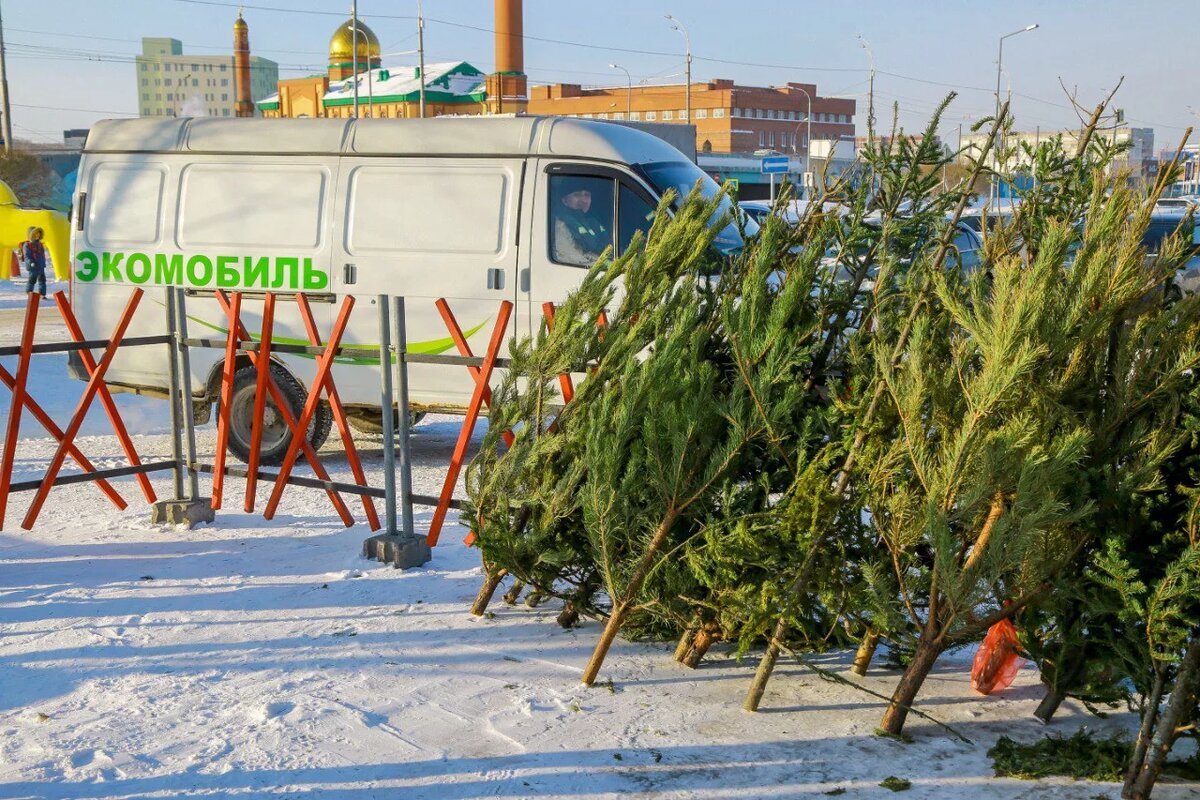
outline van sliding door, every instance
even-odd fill
[[[376,297],[382,294],[405,297],[407,341],[410,353],[458,354],[435,304],[438,299],[445,299],[476,356],[485,354],[502,301],[517,299],[517,225],[522,169],[520,160],[354,156],[343,158],[339,181],[339,218],[335,221],[332,281],[335,295],[354,294],[358,301],[346,339],[347,345],[367,345],[379,343]],[[475,385],[466,368],[440,365],[412,365],[409,374],[410,397],[415,407],[433,410],[457,410],[467,407]],[[343,364],[337,373],[339,386],[347,403],[379,404],[378,370]],[[515,313],[509,326],[502,355],[507,355],[507,340],[518,330]]]

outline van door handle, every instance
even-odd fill
[[[503,290],[505,282],[504,270],[500,268],[490,268],[487,272],[487,288],[490,290]]]
[[[356,283],[356,265],[352,263],[346,263],[344,266],[344,284],[348,285]]]

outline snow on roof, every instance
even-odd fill
[[[485,75],[466,61],[425,64],[427,96],[438,93],[437,101],[442,102],[480,101],[485,98]],[[416,66],[378,67],[357,75],[359,102],[364,102],[369,96],[375,101],[391,101],[420,94],[420,82]],[[323,96],[324,103],[336,105],[354,101],[354,77],[336,82],[331,82],[329,91]],[[256,105],[260,108],[281,102],[278,91],[257,101]]]
[[[454,99],[470,100],[481,99],[484,91],[484,74],[466,62],[459,61],[425,64],[425,85],[427,94],[436,92]],[[420,81],[417,68],[412,66],[376,68],[357,75],[359,102],[369,94],[376,100],[413,95],[420,92]],[[324,96],[325,102],[346,100],[354,97],[354,77],[330,85],[330,90]]]

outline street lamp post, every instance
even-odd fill
[[[805,90],[799,87],[795,87],[806,97],[807,108],[806,113],[806,126],[807,124],[805,147],[804,170],[804,180],[807,180],[807,176],[810,170],[812,109],[811,105],[812,101],[811,95]],[[793,152],[796,152],[796,148],[795,141],[800,125],[797,125],[793,135]],[[804,195],[806,199],[808,195],[807,188],[807,184],[804,184]]]
[[[1037,29],[1039,25],[1035,23],[1001,36],[999,40],[995,100],[995,117],[999,117],[1001,104],[1000,91],[1004,39]],[[997,179],[994,173],[992,181],[992,189],[995,201],[999,199],[999,187]],[[997,168],[999,167],[1000,147],[1001,142],[997,142],[994,150]],[[1001,129],[997,126],[997,137],[1001,136]]]
[[[628,70],[622,66],[611,62],[608,66],[613,69],[616,69],[624,72],[627,78],[627,107],[626,118],[631,120],[632,96],[632,83],[631,76]]]
[[[664,17],[672,23],[672,29],[676,30],[682,34],[685,40],[686,56],[685,69],[686,91],[685,89],[686,115],[688,124],[693,124],[692,116],[691,97],[691,73],[692,55],[690,43],[690,38],[684,26],[675,18],[669,14]]]

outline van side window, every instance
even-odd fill
[[[637,231],[648,234],[653,221],[656,209],[639,194],[624,184],[620,184],[619,192],[618,213],[618,255],[625,252]]]
[[[549,180],[550,216],[550,252],[552,261],[570,266],[591,267],[603,252],[614,244],[614,181],[610,178],[592,176],[555,174]]]

